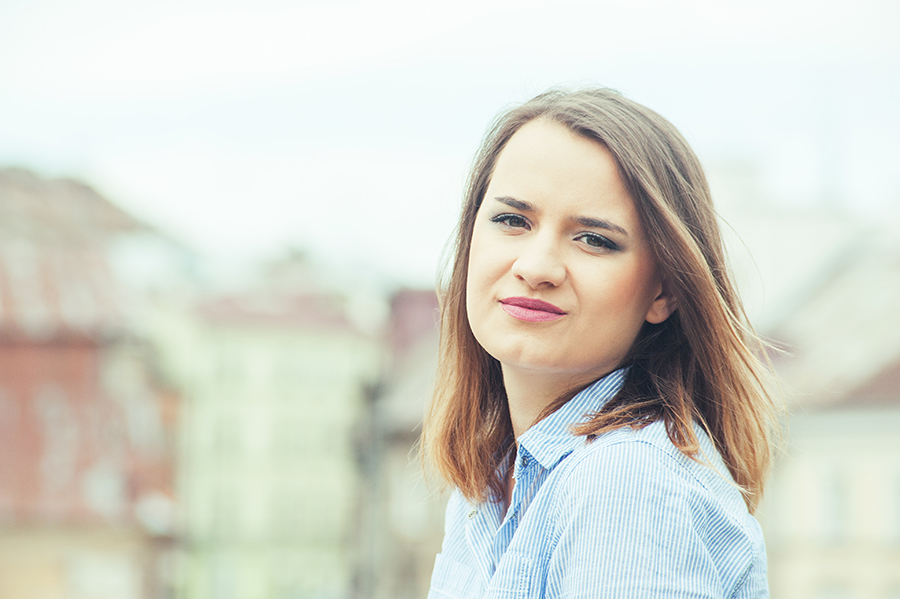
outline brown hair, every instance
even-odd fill
[[[434,396],[423,427],[422,447],[426,461],[469,500],[486,500],[503,496],[497,468],[514,441],[500,366],[475,340],[466,314],[466,287],[470,245],[475,218],[491,178],[497,158],[513,134],[536,117],[552,119],[580,135],[603,144],[613,156],[635,206],[667,288],[677,302],[677,310],[661,324],[645,323],[621,366],[630,366],[624,384],[616,396],[586,422],[572,428],[576,434],[592,437],[626,425],[640,427],[661,419],[673,444],[687,455],[697,459],[700,447],[691,423],[698,422],[708,433],[752,511],[759,500],[771,457],[769,437],[776,410],[766,384],[768,370],[760,360],[764,346],[750,327],[729,273],[708,185],[698,159],[676,128],[656,113],[608,89],[585,89],[577,91],[551,90],[501,115],[489,130],[473,163],[458,229],[450,277],[440,294],[442,323],[439,366]],[[542,418],[560,407],[579,390],[574,389],[546,408]]]

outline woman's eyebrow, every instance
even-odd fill
[[[519,210],[527,212],[535,212],[536,210],[534,206],[526,202],[507,196],[500,196],[493,198],[497,201]]]
[[[627,231],[621,227],[608,221],[591,217],[585,217],[571,217],[569,220],[581,226],[591,228],[597,228],[617,232],[628,237]],[[495,200],[518,210],[525,212],[537,212],[537,209],[530,203],[507,196],[499,196],[494,198]]]
[[[627,237],[628,235],[627,231],[619,226],[607,221],[590,217],[572,217],[570,220],[582,226],[590,228],[597,228],[617,232]]]

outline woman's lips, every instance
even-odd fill
[[[565,315],[565,311],[552,304],[541,300],[522,297],[511,297],[500,300],[501,308],[508,314],[517,319],[529,322],[544,322],[558,319]]]

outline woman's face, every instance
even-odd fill
[[[620,179],[614,159],[602,144],[575,134],[562,125],[544,118],[529,122],[516,132],[498,157],[493,176],[475,220],[469,257],[466,304],[470,327],[479,343],[502,364],[505,377],[516,371],[558,377],[564,385],[587,383],[615,369],[630,349],[644,321],[660,323],[674,310],[674,302],[665,293],[633,202]]]

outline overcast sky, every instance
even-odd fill
[[[430,285],[440,251],[454,224],[465,170],[487,124],[502,107],[559,84],[599,84],[612,87],[662,113],[683,131],[712,172],[755,172],[762,202],[799,210],[827,200],[869,219],[900,205],[900,3],[894,1],[769,0],[469,1],[457,1],[439,6],[421,2],[162,0],[0,0],[0,164],[22,166],[46,175],[82,178],[121,206],[211,255],[227,258],[260,256],[289,244],[334,261],[368,266],[405,283]]]

